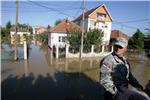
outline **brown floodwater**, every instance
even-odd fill
[[[1,76],[2,94],[2,98],[9,99],[14,98],[19,99],[23,99],[22,97],[26,97],[24,99],[31,99],[29,98],[41,100],[40,99],[46,100],[44,99],[51,98],[53,100],[75,100],[79,99],[84,100],[97,100],[101,98],[102,99],[101,95],[103,90],[101,90],[98,82],[99,80],[99,63],[102,58],[84,58],[80,59],[76,58],[67,58],[69,59],[61,58],[57,59],[53,57],[51,51],[48,47],[44,45],[40,46],[33,44],[31,44],[30,47],[28,60],[25,60],[21,59],[17,61],[9,60],[3,60],[2,58],[1,65]],[[133,74],[142,85],[145,86],[150,78],[150,58],[147,58],[146,54],[142,52],[140,54],[136,54],[132,53],[127,55],[127,59],[128,58],[131,65],[131,69]]]

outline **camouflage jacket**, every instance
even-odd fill
[[[137,87],[142,86],[139,83],[134,77],[130,71],[130,66],[128,62],[125,57],[123,57],[121,58],[116,55],[114,54],[116,53],[113,53],[105,57],[101,60],[100,67],[100,82],[103,87],[112,94],[116,94],[118,90],[119,90],[121,86],[128,87],[129,82],[132,86]]]

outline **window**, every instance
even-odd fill
[[[62,42],[66,42],[67,37],[62,37]]]
[[[103,13],[99,13],[98,12],[97,17],[105,17],[105,14]]]
[[[104,20],[106,16],[106,14],[102,13],[98,13],[97,15],[97,19],[101,21],[105,21]]]
[[[67,38],[68,37],[63,36],[59,36],[59,42],[66,42]]]
[[[59,36],[59,42],[61,42],[61,36]]]

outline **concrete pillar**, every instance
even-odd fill
[[[56,58],[59,58],[59,48],[57,44],[56,47]]]
[[[68,71],[68,67],[69,59],[65,59],[65,71],[67,72]]]
[[[94,45],[92,45],[91,48],[91,53],[95,52],[94,51]]]
[[[101,51],[103,54],[105,47],[105,45],[102,45],[102,51]]]
[[[113,52],[114,46],[112,44],[111,51],[112,52]]]
[[[24,58],[26,61],[27,57],[27,43],[28,42],[24,41]]]
[[[65,57],[68,58],[69,49],[69,45],[66,45],[66,52]]]
[[[50,60],[51,64],[50,62],[51,66],[53,63],[53,47],[50,51]]]

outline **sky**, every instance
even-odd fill
[[[83,0],[74,0],[70,1],[56,0],[55,1],[49,0],[45,1],[39,0],[18,0],[19,2],[19,14],[18,19],[19,23],[24,24],[22,23],[28,24],[32,26],[43,26],[47,27],[48,25],[53,26],[54,26],[55,21],[59,19],[63,19],[68,18],[69,20],[73,20],[79,16],[83,11],[82,6]],[[87,11],[98,6],[102,4],[106,4],[105,5],[113,19],[112,26],[112,30],[115,29],[120,30],[130,36],[134,34],[135,33],[137,29],[140,29],[142,32],[146,32],[145,28],[150,28],[150,1],[139,1],[141,0],[135,1],[114,1],[104,0],[106,1],[98,0],[85,0],[85,11]],[[16,10],[15,0],[3,0],[0,4],[1,6],[0,10],[1,14],[1,26],[5,26],[8,21],[11,21],[12,24],[15,24],[15,20],[16,14],[15,10]]]

